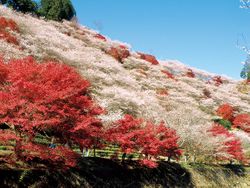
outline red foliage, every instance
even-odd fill
[[[225,128],[222,126],[218,124],[214,124],[211,130],[210,131],[212,132],[213,136],[224,136],[226,137],[226,141],[224,142],[224,146],[221,150],[228,153],[231,156],[223,159],[229,159],[227,160],[235,159],[239,161],[243,161],[244,159],[244,155],[240,140],[238,139]]]
[[[248,114],[240,114],[236,116],[233,122],[233,127],[236,127],[241,129],[245,131],[246,132],[250,133],[250,115]]]
[[[9,72],[7,65],[3,63],[3,61],[0,56],[0,85],[2,85],[4,83],[7,76]]]
[[[145,166],[149,168],[155,168],[159,165],[154,161],[146,159],[142,159],[144,160],[140,160],[139,163],[140,165]]]
[[[15,141],[20,139],[15,133],[8,130],[0,130],[0,143],[3,144],[1,143],[6,143],[10,141]]]
[[[158,89],[156,92],[158,95],[165,96],[169,95],[168,90],[166,89]]]
[[[3,71],[4,78],[1,74],[2,83],[0,93],[0,119],[1,123],[7,123],[14,126],[17,133],[23,137],[16,144],[15,149],[17,156],[22,156],[17,153],[23,153],[22,148],[30,147],[30,143],[34,143],[30,149],[32,151],[33,145],[37,147],[38,158],[42,152],[50,151],[49,146],[42,146],[34,141],[37,135],[45,132],[50,135],[56,138],[56,143],[58,146],[66,144],[76,144],[82,147],[96,147],[99,145],[102,126],[99,119],[94,116],[102,113],[102,109],[93,103],[92,99],[87,94],[87,90],[90,85],[88,81],[84,80],[74,69],[64,64],[49,62],[39,64],[35,62],[33,58],[29,57],[25,59],[11,61],[7,64],[1,63],[0,67]],[[60,147],[61,154],[60,155],[66,159],[70,159],[72,156],[63,156],[65,154],[71,154],[62,147]],[[55,163],[61,159],[55,156]],[[68,165],[68,161],[62,162]]]
[[[140,56],[140,58],[153,64],[154,65],[158,65],[159,63],[155,57],[155,56],[147,54],[141,53],[138,52],[138,53]]]
[[[214,81],[216,86],[221,86],[219,85],[223,84],[223,80],[222,80],[221,76],[215,76],[213,77],[213,81]]]
[[[117,60],[121,62],[122,60],[130,56],[130,53],[128,49],[127,48],[123,48],[126,46],[118,48],[112,47],[107,51],[107,54],[111,55],[113,57]]]
[[[0,31],[0,39],[4,39],[6,42],[11,43],[17,45],[19,44],[16,37],[11,35],[11,34],[5,31]]]
[[[0,23],[1,29],[7,29],[7,28],[11,30],[12,31],[20,32],[19,31],[17,24],[11,19],[7,19],[3,17],[0,17]]]
[[[215,123],[210,131],[212,132],[213,136],[222,135],[223,135],[227,137],[229,137],[233,135],[225,128],[219,124]]]
[[[96,34],[94,37],[101,40],[106,41],[107,41],[106,37],[104,37],[104,36],[100,34]]]
[[[150,160],[149,159],[150,156],[155,159],[161,156],[172,157],[177,158],[181,155],[181,151],[179,150],[177,142],[178,138],[175,131],[167,127],[162,123],[159,125],[155,125],[149,122],[145,122],[144,120],[140,119],[136,119],[129,115],[125,115],[125,117],[117,122],[116,122],[114,127],[109,129],[107,132],[108,140],[112,143],[119,145],[124,153],[131,153],[136,152],[144,155],[144,159]],[[149,167],[152,167],[152,163],[150,163]]]
[[[10,31],[17,32],[19,32],[19,30],[16,23],[13,20],[4,18],[5,17],[0,17],[0,39],[4,39],[5,40],[9,43],[11,43],[17,45],[19,44],[16,37],[11,34]]]
[[[220,106],[219,107],[216,112],[219,117],[220,115],[223,119],[231,121],[234,119],[234,109],[231,105],[227,104],[224,104]]]
[[[127,47],[122,45],[120,45],[119,48],[120,58],[122,59],[126,58],[130,56],[130,53]]]
[[[51,167],[62,168],[67,168],[76,166],[76,162],[78,157],[79,157],[77,153],[73,152],[72,150],[66,147],[62,146],[58,146],[55,148],[47,148],[47,147],[40,144],[28,143],[26,144],[21,146],[19,151],[19,158],[20,158],[24,161],[31,163],[38,162]]]
[[[168,78],[172,79],[176,80],[175,79],[174,75],[170,72],[166,70],[161,70],[161,72],[165,74]]]
[[[239,161],[244,161],[245,157],[244,156],[243,150],[241,145],[241,141],[240,140],[235,138],[234,136],[232,139],[233,140],[230,140],[226,142],[225,143],[226,149],[227,147],[226,151],[229,152],[227,153],[231,155],[233,159],[235,159]]]
[[[119,48],[123,49],[127,49],[128,48],[124,45],[119,45]]]
[[[186,76],[191,78],[195,78],[195,75],[192,69],[188,69],[186,73]]]

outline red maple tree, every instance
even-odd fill
[[[179,149],[177,144],[178,138],[175,131],[167,127],[162,123],[159,125],[154,125],[153,123],[144,121],[143,119],[137,119],[130,115],[125,115],[124,118],[116,122],[114,126],[107,131],[108,139],[111,143],[115,144],[120,146],[121,150],[126,154],[133,153],[139,153],[141,157],[141,164],[147,165],[149,167],[154,167],[158,165],[153,161],[160,156],[171,157],[178,159],[181,154],[181,150]]]
[[[142,59],[149,62],[153,65],[158,65],[159,63],[155,56],[148,54],[137,52],[137,53],[140,57]]]
[[[223,84],[223,80],[222,80],[221,76],[214,76],[212,79],[214,82],[216,86],[221,86],[219,85]]]
[[[232,121],[234,118],[234,111],[235,111],[233,107],[229,104],[225,103],[227,104],[220,105],[217,110],[216,112],[218,116],[220,116],[224,119],[230,121]]]
[[[225,152],[230,156],[226,157],[222,157],[222,159],[232,160],[233,159],[240,161],[242,161],[245,159],[243,151],[241,144],[241,142],[239,139],[235,138],[236,137],[225,128],[219,124],[215,123],[210,131],[213,135],[214,136],[225,136],[225,138],[224,147],[219,148],[224,152]]]
[[[122,60],[130,56],[130,52],[129,51],[125,46],[121,45],[118,47],[112,47],[105,52],[110,55],[120,62],[122,62]]]
[[[12,127],[12,133],[6,138],[5,130],[1,132],[0,141],[12,140],[15,139],[14,154],[17,160],[22,160],[29,161],[34,159],[42,161],[47,165],[51,165],[60,163],[63,166],[74,166],[77,155],[70,149],[72,145],[89,148],[93,147],[97,147],[101,144],[102,124],[95,116],[103,112],[101,108],[95,104],[88,95],[89,82],[81,77],[74,69],[64,64],[52,62],[37,63],[33,58],[29,57],[21,60],[13,60],[6,64],[0,61],[0,68],[1,72],[0,77],[0,123],[5,123]],[[35,138],[39,135],[47,135],[49,140],[53,139],[57,147],[53,149],[46,145],[38,143]],[[16,132],[15,137],[12,135]],[[5,137],[1,136],[5,133]]]
[[[248,114],[240,114],[236,116],[233,122],[233,127],[239,128],[245,131],[246,132],[250,133],[250,115]]]

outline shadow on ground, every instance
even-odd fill
[[[77,169],[72,169],[68,171],[46,170],[28,170],[24,171],[18,170],[0,170],[0,187],[30,187],[45,188],[54,187],[52,188],[60,187],[73,188],[77,187],[104,188],[125,188],[158,187],[193,187],[190,173],[178,164],[165,162],[160,162],[158,168],[154,169],[150,169],[138,166],[134,161],[129,161],[122,165],[120,162],[106,159],[96,158],[83,158],[80,164],[81,167]]]

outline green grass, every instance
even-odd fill
[[[5,146],[0,146],[0,150],[6,150],[9,149]]]

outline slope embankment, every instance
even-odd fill
[[[133,161],[123,163],[106,159],[96,158],[86,158],[81,161],[81,166],[80,168],[67,171],[47,170],[39,169],[28,170],[6,169],[0,171],[0,175],[1,179],[0,184],[1,187],[24,187],[45,188],[54,187],[52,188],[61,187],[86,187],[90,188],[95,187],[105,188],[124,187],[160,187],[164,188],[169,187],[250,187],[250,169],[235,165],[228,165],[224,166],[218,165],[203,165],[199,164],[187,165],[184,166],[176,163],[161,162],[158,167],[154,169],[150,169],[139,166]]]

